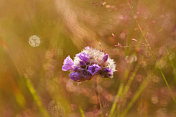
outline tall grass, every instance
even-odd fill
[[[0,116],[9,117],[20,117],[26,114],[32,117],[56,117],[60,116],[67,117],[87,117],[91,116],[112,117],[123,117],[127,116],[131,117],[134,112],[137,117],[136,104],[140,104],[140,96],[142,101],[146,101],[142,96],[146,92],[147,103],[148,108],[144,111],[148,111],[150,116],[160,116],[164,113],[169,117],[175,116],[176,100],[175,87],[174,83],[176,82],[175,38],[176,34],[175,29],[175,4],[169,1],[154,1],[150,0],[134,1],[94,1],[86,0],[82,1],[76,0],[73,1],[65,0],[19,1],[21,0],[8,1],[2,0],[0,3],[0,91]],[[100,80],[94,87],[93,81],[78,83],[72,82],[69,78],[68,73],[63,73],[61,69],[64,58],[68,55],[72,57],[85,46],[90,46],[98,49],[101,44],[101,49],[109,54],[116,62],[118,71],[114,74],[114,79],[110,79],[94,78]],[[40,37],[41,43],[39,47],[34,48],[29,45],[28,38],[32,35],[36,35]],[[133,56],[137,57],[137,61],[132,62],[126,61],[126,56]],[[159,65],[160,60],[164,60],[165,66]],[[15,68],[12,69],[9,64],[14,64]],[[137,81],[139,76],[143,77],[141,81]],[[150,56],[146,56],[144,52],[149,52]],[[160,48],[165,47],[166,53]],[[159,80],[154,81],[155,75]],[[167,110],[161,112],[161,108]],[[17,71],[18,75],[12,74]],[[117,46],[113,47],[119,43],[120,47]],[[10,56],[10,60],[6,59]],[[169,58],[173,55],[175,57]],[[147,89],[151,87],[154,89]],[[154,102],[152,96],[154,96]]]

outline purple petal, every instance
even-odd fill
[[[84,68],[86,67],[86,63],[84,61],[80,61],[80,65],[83,69]]]
[[[64,60],[62,68],[63,71],[67,71],[71,69],[72,69],[73,64],[73,60],[69,57],[71,56],[69,56]]]
[[[106,71],[104,72],[111,72],[111,69],[107,68],[103,69]]]
[[[79,67],[78,66],[74,66],[73,69],[73,71],[77,71]]]
[[[81,78],[81,74],[77,72],[74,72],[69,74],[70,79],[74,80],[72,81],[77,81]]]
[[[74,71],[81,74],[81,76],[85,78],[86,79],[87,79],[91,78],[92,74],[87,70],[83,68],[79,67],[74,67],[73,70]]]
[[[88,62],[90,58],[89,54],[83,53],[81,53],[78,55],[80,59],[86,62]]]
[[[105,78],[108,78],[106,77],[111,78],[112,77],[112,73],[111,69],[107,68],[103,68],[100,72],[100,75]]]
[[[88,68],[88,71],[93,75],[99,71],[100,69],[101,71],[101,67],[97,64],[92,64],[94,65],[90,65]]]
[[[105,68],[106,75],[109,77],[113,76],[112,75],[112,73],[111,69],[107,68]]]
[[[82,73],[85,69],[78,66],[77,66],[73,68],[73,71],[80,73]]]
[[[82,73],[84,78],[86,79],[90,79],[92,76],[92,74],[87,70],[83,70],[83,72]]]
[[[108,59],[108,54],[105,54],[103,58],[103,62],[106,62]]]

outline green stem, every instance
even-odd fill
[[[151,76],[153,75],[149,75],[146,79],[144,82],[143,80],[143,82],[136,93],[135,94],[133,98],[132,99],[123,112],[120,116],[121,117],[125,117],[130,108],[131,108],[138,98],[142,92],[147,86],[150,81],[150,80],[152,77]]]
[[[25,80],[25,84],[26,82],[27,87],[29,90],[32,96],[38,107],[40,111],[43,116],[44,117],[50,117],[47,111],[43,106],[39,96],[37,94],[32,84],[28,78],[24,78]]]

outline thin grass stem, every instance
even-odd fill
[[[123,112],[120,116],[121,117],[125,117],[130,108],[131,108],[138,98],[142,92],[147,86],[151,79],[152,74],[151,76],[151,74],[147,76],[147,77],[140,86],[138,90],[135,94],[133,98],[132,99]]]
[[[44,117],[50,117],[47,111],[43,106],[40,98],[37,94],[32,84],[28,78],[24,78],[25,80],[26,85],[30,92],[32,96],[40,111],[43,116]]]
[[[81,117],[85,117],[85,115],[83,110],[80,106],[79,108],[81,115]]]
[[[153,51],[148,41],[145,36],[141,27],[137,20],[135,19],[137,25],[145,41],[148,46],[150,53],[151,51],[152,56],[155,60],[156,62],[157,60],[156,56],[155,56]],[[174,102],[176,103],[176,100],[170,87],[163,72],[161,68],[160,67],[158,68],[166,85],[169,90],[169,92]],[[130,3],[128,1],[128,4],[130,8],[131,9],[133,14],[134,14],[133,9]]]
[[[118,99],[119,101],[120,96],[122,93],[122,92],[124,85],[125,84],[121,83],[118,91],[115,99],[111,109],[110,112],[109,117],[113,117],[114,115],[115,110],[117,105]]]

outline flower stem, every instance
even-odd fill
[[[97,77],[95,81],[95,91],[97,99],[98,105],[97,106],[100,111],[101,109],[101,117],[104,117],[103,107],[101,101],[99,90],[98,86],[99,88],[99,78]]]

